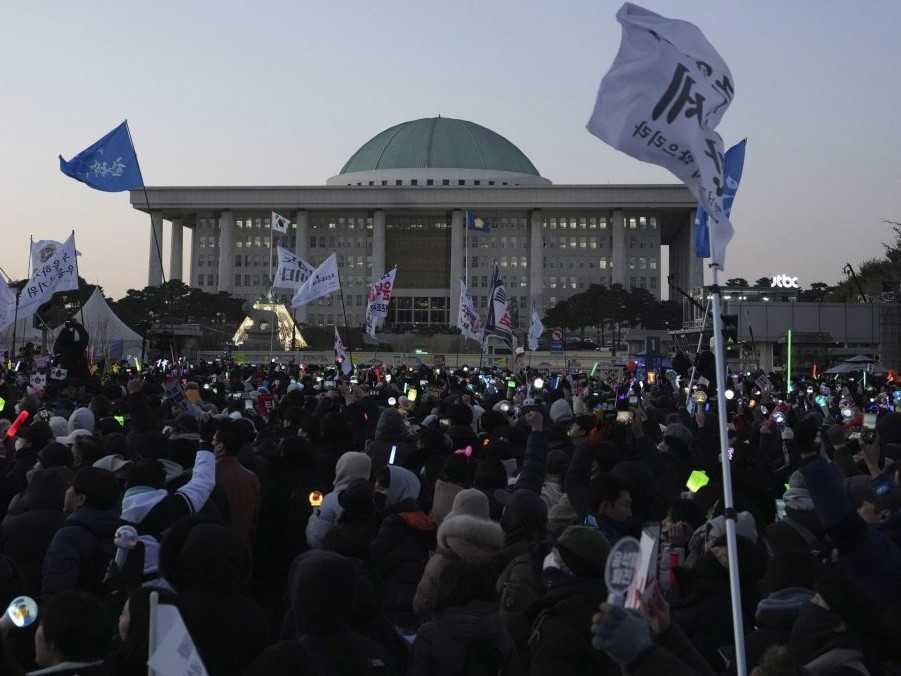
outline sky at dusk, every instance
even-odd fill
[[[556,183],[659,183],[677,180],[662,169],[633,160],[600,142],[584,129],[600,82],[620,44],[619,2],[506,0],[442,2],[168,2],[7,2],[0,4],[0,86],[4,112],[0,132],[0,224],[4,238],[0,264],[13,278],[25,274],[28,235],[61,240],[76,229],[82,277],[102,285],[113,299],[146,284],[150,217],[130,209],[127,193],[95,192],[59,173],[57,154],[69,158],[128,117],[147,185],[318,185],[334,174],[361,144],[387,127],[406,120],[437,115],[467,119],[493,129],[521,147],[543,175]],[[646,8],[697,24],[731,67],[737,94],[719,129],[727,147],[745,136],[749,138],[743,179],[732,214],[737,234],[729,248],[727,275],[751,278],[789,272],[803,283],[840,281],[842,265],[880,256],[892,234],[884,219],[901,220],[901,40],[901,1],[773,1],[719,3],[690,0],[646,0]]]

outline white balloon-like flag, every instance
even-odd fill
[[[333,253],[321,264],[315,270],[312,274],[297,291],[292,299],[291,306],[295,308],[300,307],[319,298],[326,296],[340,290],[336,253]]]
[[[664,167],[682,180],[709,215],[712,263],[724,270],[726,247],[733,235],[733,229],[723,204],[725,186],[723,142],[716,129],[734,96],[734,81],[729,67],[697,26],[686,21],[669,19],[628,2],[616,14],[622,26],[622,41],[616,58],[601,82],[593,113],[587,127],[590,132],[613,147],[637,159]]]

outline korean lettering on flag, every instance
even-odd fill
[[[299,307],[319,298],[330,295],[340,289],[336,254],[333,253],[315,269],[311,275],[296,292],[291,303],[292,307]]]
[[[616,58],[601,82],[594,110],[587,127],[590,132],[612,146],[639,160],[662,166],[681,179],[708,213],[712,247],[712,262],[723,269],[725,250],[734,232],[723,204],[725,189],[723,141],[715,130],[734,97],[734,81],[726,63],[700,30],[689,22],[669,19],[630,3],[624,3],[616,16],[622,27],[622,41]]]
[[[369,287],[365,321],[365,329],[368,336],[375,337],[375,330],[387,317],[389,305],[392,294],[397,268],[395,268],[384,274],[379,281]]]
[[[286,234],[290,225],[290,220],[274,211],[272,211],[271,214],[270,226],[272,231]]]
[[[143,181],[137,157],[135,152],[126,120],[100,139],[68,161],[59,156],[60,170],[65,174],[95,189],[108,192],[114,192],[143,188]]]
[[[528,336],[528,346],[530,351],[534,351],[538,350],[539,340],[544,331],[544,326],[536,309],[532,309],[531,321]]]
[[[9,286],[9,282],[2,272],[0,272],[0,331],[13,323],[15,319],[15,293]]]
[[[353,368],[353,365],[336,326],[335,327],[335,344],[334,342],[335,359],[340,365],[342,372],[345,376],[350,375]]]
[[[465,284],[461,279],[460,284],[461,288],[458,314],[457,321],[457,327],[461,330],[461,334],[466,338],[475,340],[481,343],[483,339],[483,329],[479,315],[469,294]]]
[[[277,247],[278,261],[278,266],[274,280],[273,287],[278,288],[285,288],[296,289],[302,286],[313,273],[315,268],[307,262],[289,250],[279,246]]]
[[[76,254],[74,234],[62,243],[52,242],[53,246],[48,245],[34,252],[35,256],[32,262],[32,274],[20,295],[18,313],[20,319],[32,316],[46,302],[57,292],[76,290],[79,288],[75,260]]]

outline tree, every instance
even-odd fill
[[[237,322],[244,318],[243,300],[232,296],[226,292],[211,294],[194,287],[190,287],[178,280],[171,280],[160,286],[148,286],[140,290],[129,289],[124,297],[111,304],[112,309],[128,324],[137,330],[152,316],[178,322],[211,322],[224,319],[230,322]]]
[[[878,297],[886,286],[897,289],[901,274],[901,221],[894,221],[886,220],[885,223],[890,226],[895,238],[894,243],[884,243],[885,253],[885,258],[881,259],[873,258],[858,264],[856,271],[857,278],[865,294],[871,298]],[[848,274],[846,279],[830,289],[829,300],[836,302],[857,302],[860,293],[857,286]]]
[[[823,282],[815,282],[810,285],[809,289],[803,290],[799,295],[799,299],[804,302],[823,302],[829,296],[833,289],[834,288]]]
[[[749,285],[746,279],[742,278],[731,278],[726,281],[725,286],[727,288],[748,288]]]
[[[770,288],[772,284],[772,281],[770,277],[761,277],[756,280],[754,284],[754,288]]]

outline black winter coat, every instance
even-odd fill
[[[116,530],[120,524],[118,508],[110,510],[101,510],[89,507],[82,507],[69,516],[65,523],[55,534],[49,546],[43,563],[41,593],[50,594],[72,589],[87,591],[96,591],[105,573],[107,564],[114,554],[113,538]]]
[[[51,542],[57,532],[66,523],[66,515],[59,509],[35,509],[16,514],[10,514],[5,517],[2,524],[2,551],[13,559],[25,583],[25,594],[34,597],[39,597],[41,589],[41,578],[43,562]]]

